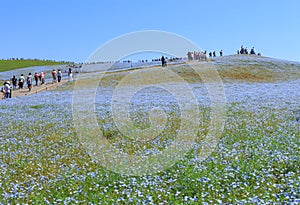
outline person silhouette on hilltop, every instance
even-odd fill
[[[245,54],[245,50],[242,44],[240,51],[240,54]]]
[[[166,66],[166,60],[164,56],[161,57],[162,67]]]
[[[255,55],[254,47],[253,46],[250,52],[251,55]]]

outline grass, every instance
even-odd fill
[[[44,108],[44,105],[32,105],[34,106],[30,106],[30,108],[35,109],[40,109]]]
[[[282,82],[288,80],[295,80],[300,78],[300,66],[292,64],[277,65],[273,63],[260,63],[250,64],[249,61],[237,65],[233,65],[224,63],[221,65],[215,65],[215,68],[223,82],[258,82],[265,83]],[[120,81],[124,80],[127,75],[127,79],[122,83],[133,86],[132,82],[145,83],[150,79],[155,82],[155,77],[159,79],[160,75],[154,75],[163,69],[155,67],[149,67],[151,68],[138,69],[134,70],[134,75],[128,78],[128,74],[132,73],[132,71],[121,71],[109,73],[106,73],[101,80],[100,85],[108,87],[113,86],[113,87],[117,86]],[[194,69],[200,69],[201,76],[202,75],[214,75],[214,73],[209,73],[209,71],[201,71],[206,65],[198,65],[193,68],[188,65],[181,65],[177,66],[172,66],[166,67],[166,73],[170,72],[176,74],[186,82],[189,83],[203,83],[203,81],[199,75]],[[174,75],[167,74],[166,82],[177,82],[179,78],[174,78]]]
[[[60,62],[48,60],[29,60],[23,59],[25,60],[0,60],[0,72],[16,69],[21,68],[36,66],[57,65],[67,64],[69,62]]]

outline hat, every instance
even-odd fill
[[[10,84],[10,81],[5,81],[4,85],[5,84]]]

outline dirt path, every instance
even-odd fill
[[[26,85],[25,85],[23,89],[18,89],[12,90],[12,98],[17,97],[26,96],[34,94],[48,90],[54,89],[59,86],[64,84],[65,83],[69,81],[66,79],[61,79],[63,80],[59,83],[46,82],[45,84],[36,86],[34,85],[31,90],[30,92]]]

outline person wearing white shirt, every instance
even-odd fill
[[[5,94],[5,98],[11,98],[11,88],[9,80],[8,82],[7,80],[4,84],[3,90]]]

